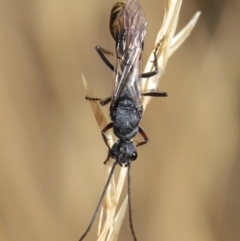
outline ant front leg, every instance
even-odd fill
[[[113,71],[114,71],[114,67],[108,59],[107,59],[106,55],[108,55],[109,57],[109,55],[114,57],[115,56],[114,53],[110,52],[111,51],[106,50],[103,48],[99,46],[96,46],[95,48],[101,58],[106,65]]]
[[[141,134],[144,139],[144,141],[140,142],[137,143],[136,147],[142,146],[143,145],[147,143],[148,143],[149,140],[144,130],[142,130],[144,129],[139,126],[139,133]]]
[[[101,131],[102,137],[104,141],[108,148],[108,154],[107,158],[104,162],[105,165],[106,163],[109,159],[111,155],[111,147],[109,145],[108,140],[110,140],[106,137],[105,132],[112,128],[113,128],[113,122],[110,123]]]

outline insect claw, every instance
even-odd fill
[[[109,148],[107,159],[102,163],[106,164],[108,162],[111,156],[111,152],[110,154],[111,149]]]

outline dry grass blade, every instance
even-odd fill
[[[108,234],[109,231],[114,229],[115,222],[116,222],[115,218],[115,214],[116,210],[119,200],[122,190],[126,175],[127,171],[127,168],[121,168],[116,188],[109,188],[108,193],[107,191],[106,197],[103,203],[103,205],[105,209],[105,216],[106,214],[105,222],[100,234],[99,235],[97,241],[103,241],[111,238],[111,235],[109,235],[111,232]],[[126,207],[120,212],[126,212]],[[112,166],[112,163],[108,165]],[[120,225],[121,227],[121,223],[119,223]]]
[[[159,74],[151,78],[145,79],[147,80],[142,79],[142,88],[143,92],[147,92],[149,90],[157,90],[159,85],[161,76],[164,74],[167,64],[169,58],[181,45],[186,39],[189,35],[194,27],[200,15],[200,12],[197,12],[186,26],[174,37],[178,21],[182,0],[172,0],[174,1],[167,0],[166,3],[164,19],[163,23],[160,29],[155,42],[154,48],[151,53],[145,68],[144,72],[148,72],[152,70],[153,66],[151,60],[153,57],[153,52],[158,44],[160,45],[157,55],[158,56],[158,60]],[[151,97],[143,97],[143,106],[145,109],[151,98]]]
[[[201,14],[201,13],[199,10],[192,18],[186,26],[172,39],[171,46],[168,55],[169,58],[181,45],[190,34],[192,30],[195,26]]]
[[[115,217],[115,220],[113,220],[114,224],[113,225],[113,229],[110,231],[108,236],[107,241],[117,241],[118,236],[120,231],[123,220],[126,214],[126,212],[128,205],[128,196],[126,196],[118,212]]]

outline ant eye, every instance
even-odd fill
[[[132,161],[136,160],[138,155],[137,156],[137,152],[134,152],[132,155],[131,159]]]

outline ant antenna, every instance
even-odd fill
[[[88,233],[91,229],[94,222],[98,213],[102,202],[106,192],[111,180],[115,168],[118,163],[118,161],[115,161],[113,165],[109,175],[108,178],[108,179],[105,185],[101,196],[99,200],[98,204],[94,213],[91,221],[88,227],[82,236],[79,240],[80,241],[81,241],[86,237]]]
[[[133,237],[134,241],[138,241],[137,240],[134,229],[133,224],[132,214],[131,195],[131,163],[129,163],[128,170],[128,199],[129,215],[129,219],[131,232]]]

